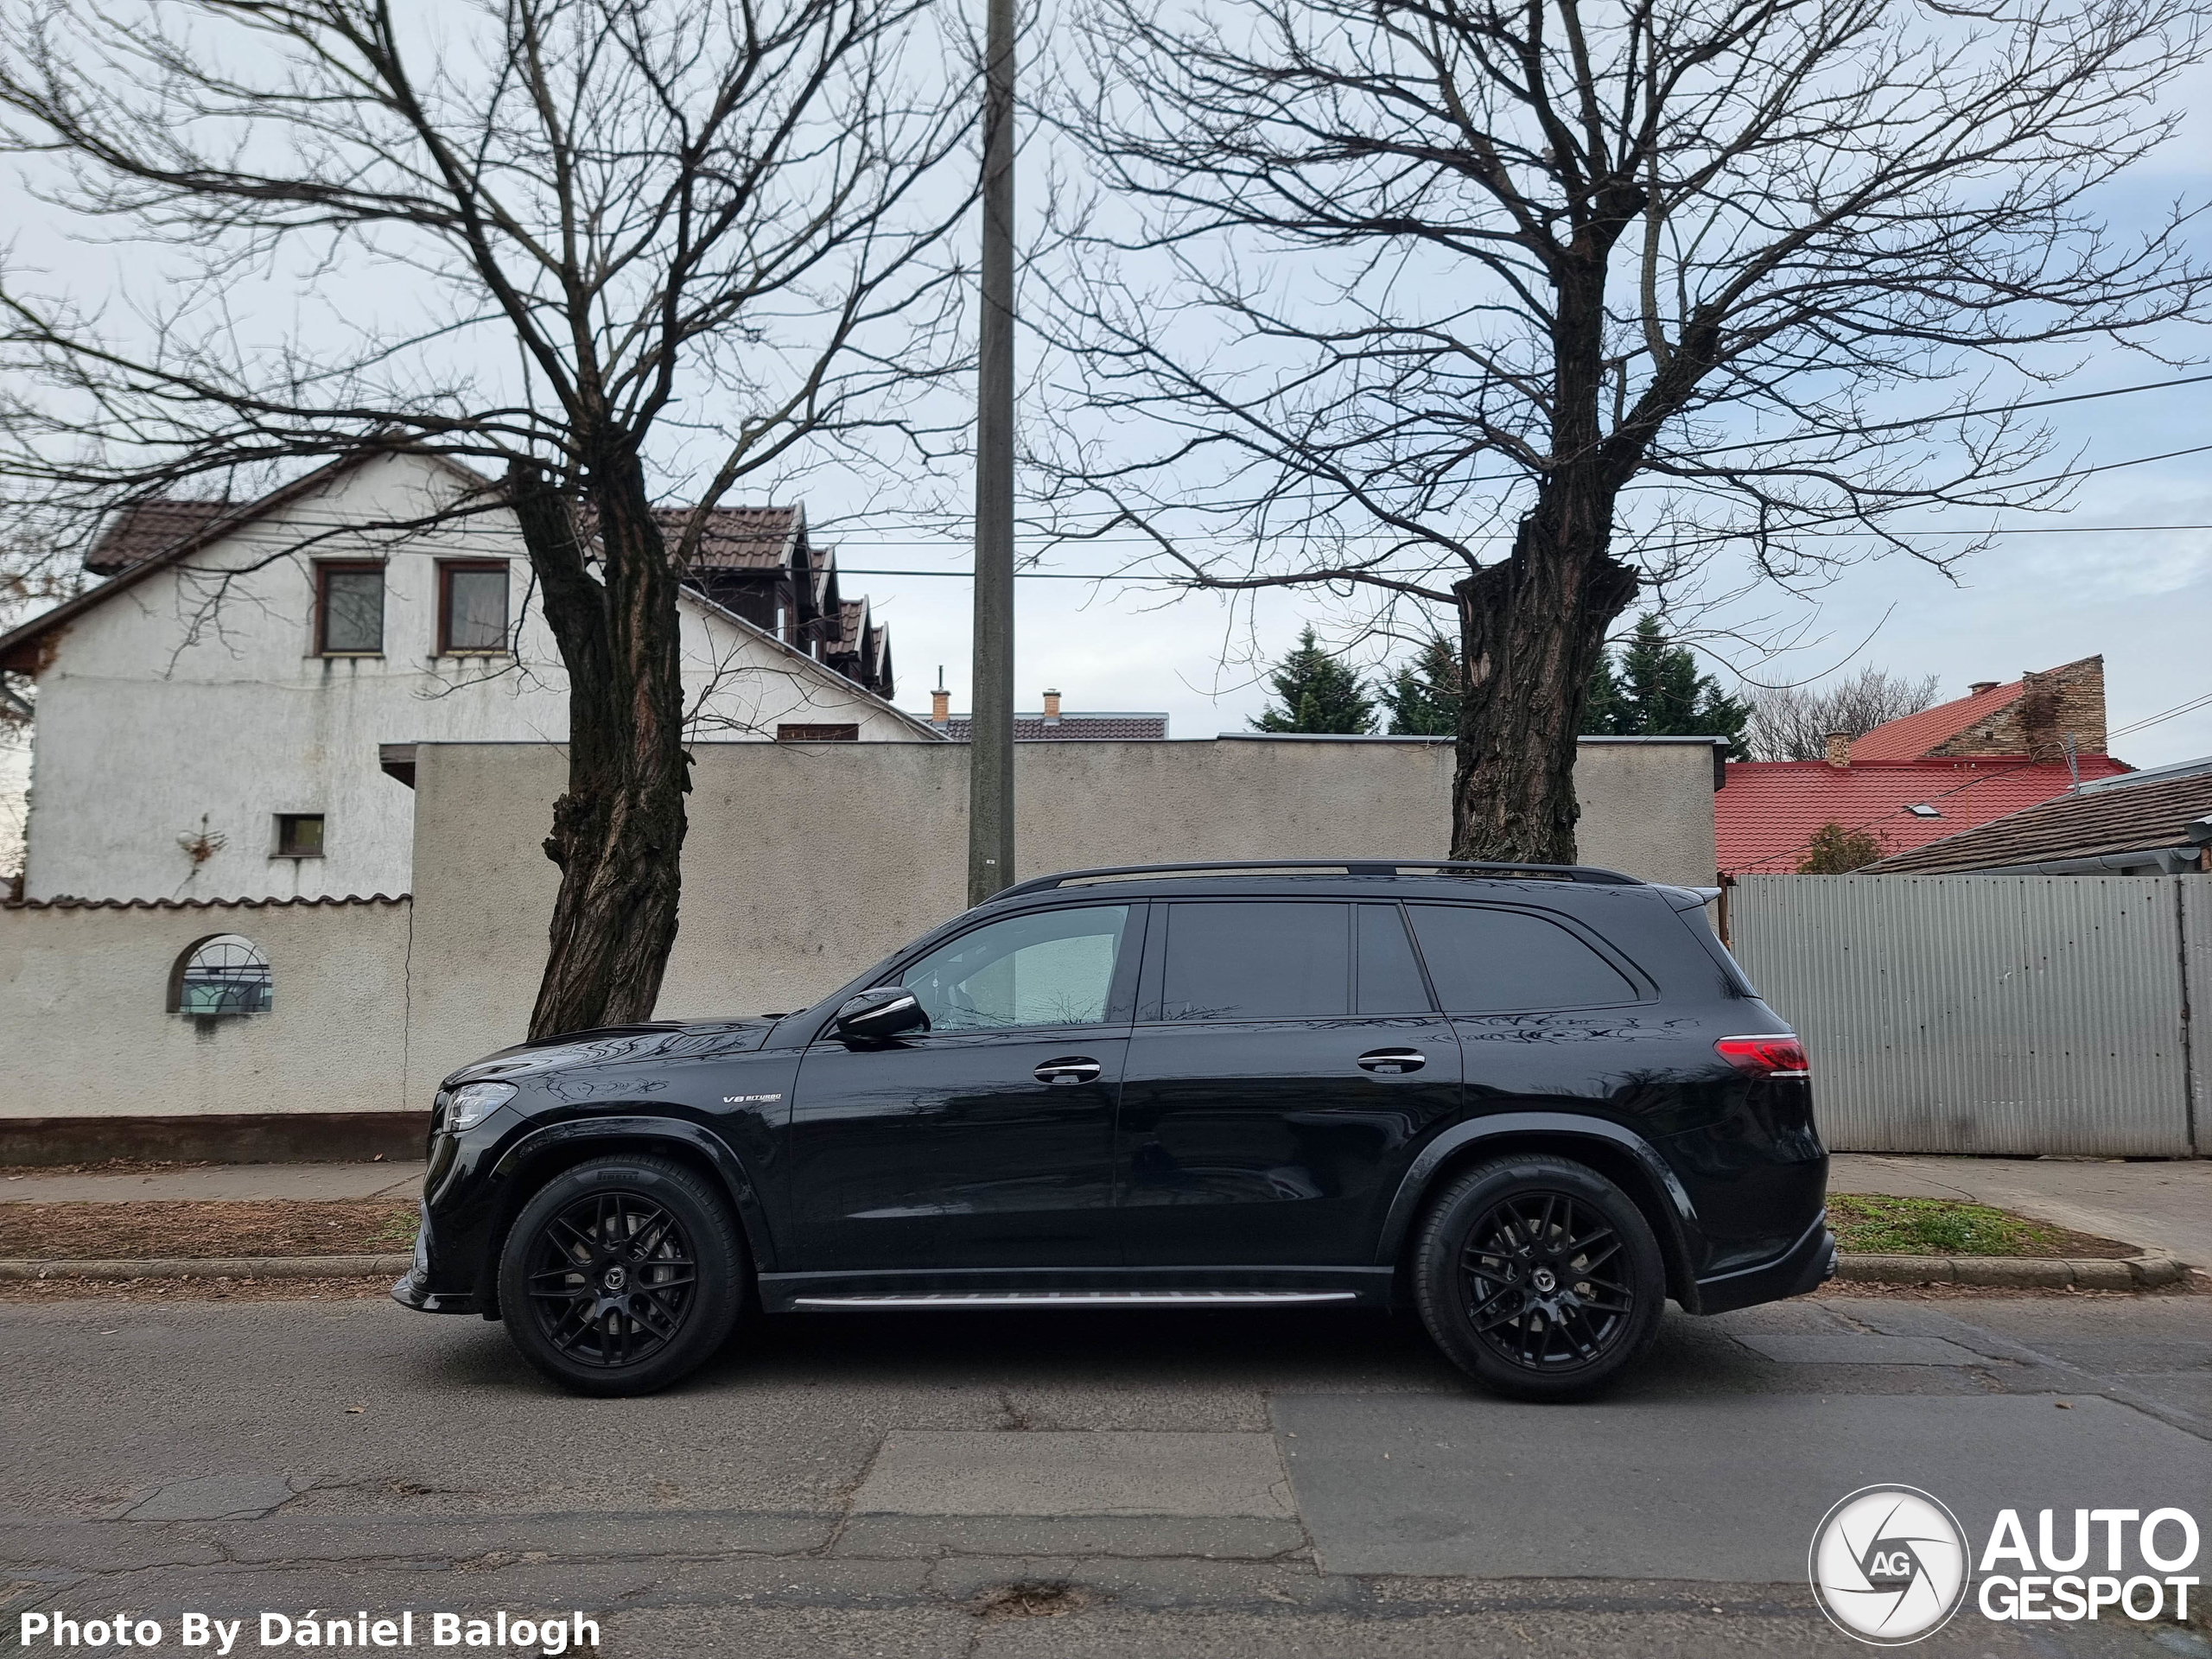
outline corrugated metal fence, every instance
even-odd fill
[[[1769,1003],[1796,1025],[1812,1052],[1818,1120],[1834,1149],[1940,1153],[2185,1156],[2202,1151],[2209,1020],[2199,1018],[2193,1044],[2189,1015],[2212,998],[2212,881],[2203,877],[2069,877],[1977,874],[1934,876],[1743,877],[1731,893],[1731,933],[1735,953]]]

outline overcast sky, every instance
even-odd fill
[[[2037,533],[2010,534],[1948,575],[1896,558],[1856,568],[1814,596],[1764,592],[1700,620],[1707,625],[1798,625],[1801,642],[1783,658],[1762,660],[1715,636],[1713,670],[1729,681],[1729,659],[1762,680],[1804,680],[1870,663],[1912,677],[1938,675],[1944,696],[1963,695],[1969,681],[2005,678],[2100,652],[2106,658],[2112,728],[2149,721],[2212,690],[2212,453],[2096,474],[2084,480],[2070,512],[2038,520]],[[1270,594],[1231,612],[1214,595],[1173,598],[1122,584],[1038,579],[1018,584],[1017,704],[1033,709],[1047,686],[1061,690],[1071,709],[1162,709],[1178,738],[1243,728],[1266,701],[1253,658],[1286,649],[1303,620],[1340,621],[1344,614],[1324,595]],[[893,632],[901,704],[925,711],[941,664],[957,709],[969,705],[969,550],[954,536],[900,519],[896,490],[863,489],[829,472],[774,494],[802,493],[815,522],[834,526],[849,596],[865,592]],[[2212,442],[2211,383],[2072,405],[2049,412],[2060,459],[2092,468]],[[2120,222],[2177,197],[2201,201],[2212,191],[2212,79],[2201,72],[2175,92],[2196,126],[2138,174],[2111,207]],[[94,299],[117,270],[117,251],[76,245],[16,180],[0,179],[0,221],[16,226],[15,248]],[[2141,766],[2212,753],[2212,705],[2114,738],[2113,753]],[[2127,385],[2197,372],[2115,351],[2088,354],[2056,393]],[[1052,554],[1043,568],[1060,575],[1110,569],[1134,549],[1096,544]],[[2162,343],[2171,356],[2205,358],[2212,339],[2176,337]],[[957,499],[963,487],[955,479],[931,487]]]

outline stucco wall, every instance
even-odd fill
[[[379,770],[379,746],[420,741],[554,741],[568,733],[566,679],[551,633],[532,599],[527,560],[511,518],[492,513],[403,536],[343,527],[419,519],[450,504],[463,485],[449,468],[401,456],[367,464],[190,556],[188,568],[156,572],[59,629],[39,677],[26,897],[192,899],[401,893],[410,890],[414,804],[405,787]],[[772,736],[777,721],[857,723],[865,740],[922,735],[887,706],[754,632],[687,601],[682,616],[686,697],[714,733]],[[519,623],[512,659],[437,655],[437,560],[457,556],[510,562],[510,613]],[[371,658],[313,655],[314,561],[335,557],[385,561],[384,654]],[[308,861],[273,856],[276,814],[323,813],[326,853]],[[204,823],[223,846],[196,866],[178,844]]]
[[[404,1109],[410,906],[404,902],[148,907],[0,907],[0,1117],[171,1116],[186,1114],[392,1111]],[[166,1012],[170,975],[179,956],[197,941],[216,933],[240,933],[261,947],[272,966],[273,1012],[203,1020]]]
[[[967,748],[965,745],[696,745],[681,927],[658,1011],[664,1017],[742,1014],[803,1007],[964,905]],[[1021,745],[1016,758],[1019,874],[1134,861],[1239,857],[1440,856],[1447,849],[1452,755],[1448,743],[1234,741]],[[414,962],[408,1096],[424,1100],[443,1073],[524,1032],[542,963],[556,874],[540,846],[565,767],[560,750],[544,746],[428,746],[418,752]],[[1707,885],[1713,869],[1711,748],[1707,744],[1586,743],[1578,769],[1585,859],[1656,880]]]

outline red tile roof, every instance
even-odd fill
[[[1872,728],[1852,743],[1853,763],[1916,760],[1976,722],[2018,701],[2024,690],[2024,682],[2017,680],[1981,693],[1941,704]]]
[[[111,575],[159,555],[227,516],[243,512],[251,504],[185,499],[164,499],[144,503],[119,512],[84,558],[85,569],[97,575]]]
[[[1823,761],[1732,763],[1726,767],[1726,785],[1714,798],[1719,869],[1731,874],[1793,873],[1802,860],[1814,835],[1828,822],[1872,834],[1890,855],[1955,835],[2067,792],[2074,779],[2069,768],[1998,758],[1860,764],[1855,745],[1853,766],[1836,768]],[[2125,772],[2126,766],[2101,754],[2079,757],[2080,773],[2085,779]],[[1906,810],[1913,804],[1930,804],[1942,817],[1922,818]]]

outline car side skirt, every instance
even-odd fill
[[[761,1274],[759,1278],[762,1305],[768,1312],[1015,1309],[1019,1308],[1215,1307],[1329,1304],[1382,1308],[1390,1305],[1393,1269],[1370,1267],[1301,1268],[1211,1267],[1185,1268],[949,1270],[919,1269]]]

